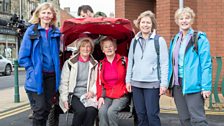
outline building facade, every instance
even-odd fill
[[[148,10],[150,10],[155,13],[157,21],[158,27],[157,31],[160,35],[165,37],[166,40],[168,45],[173,35],[174,36],[178,31],[178,27],[175,23],[174,18],[175,11],[178,9],[179,5],[179,0],[142,0],[138,1],[134,0],[115,0],[115,16],[117,17],[121,17],[126,18],[132,21],[137,18],[138,15],[142,12]],[[214,1],[206,0],[183,0],[183,4],[185,8],[187,6],[193,9],[196,14],[196,19],[193,26],[193,29],[202,31],[206,32],[207,36],[208,37],[211,44],[211,52],[212,56],[224,56],[224,44],[222,44],[224,40],[224,8],[224,1],[222,0],[212,0]]]
[[[18,30],[20,27],[18,28],[18,22],[23,21],[27,22],[31,17],[31,13],[30,15],[31,10],[32,10],[37,7],[37,5],[43,2],[51,2],[54,4],[57,11],[58,13],[60,9],[59,0],[0,0],[0,55],[2,55],[8,59],[13,61],[13,60],[18,58],[18,52],[22,38],[23,37],[18,34]],[[60,23],[60,14],[58,14],[57,17],[57,24],[59,27]]]
[[[222,57],[222,62],[224,62],[224,43],[223,45],[224,39],[224,0],[183,0],[183,7],[189,7],[193,9],[196,15],[196,17],[193,25],[193,29],[198,30],[205,32],[210,42],[211,48],[211,54],[213,57],[213,80],[216,80],[217,75],[217,71],[220,66],[218,66],[216,57]],[[169,46],[170,41],[175,34],[179,31],[179,29],[174,20],[174,16],[175,12],[179,7],[179,0],[139,0],[141,1],[133,0],[115,0],[115,17],[121,17],[126,18],[132,21],[137,18],[140,13],[147,10],[150,10],[155,13],[157,21],[157,33],[164,37],[166,41],[168,46]],[[218,88],[219,92],[221,89],[221,80],[220,78]],[[224,71],[222,71],[220,76],[224,76]],[[221,63],[222,68],[224,67]]]

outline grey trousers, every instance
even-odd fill
[[[177,108],[180,121],[181,125],[182,126],[208,126],[208,124],[206,120],[205,112],[204,107],[204,100],[201,94],[201,92],[189,94],[183,95],[182,92],[182,88],[179,86],[174,86],[173,91],[174,100]]]
[[[125,108],[129,100],[129,97],[126,95],[118,99],[105,98],[104,100],[105,104],[103,104],[99,110],[98,114],[99,116],[99,126],[118,126],[119,119],[118,116],[118,112],[122,110],[124,108]]]

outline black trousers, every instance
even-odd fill
[[[56,81],[55,74],[43,73],[43,84],[42,82],[43,89],[43,93],[38,95],[36,92],[27,91],[27,93],[32,100],[31,103],[31,108],[33,111],[33,126],[46,126],[46,122],[48,118],[48,114],[49,115],[52,103],[52,97],[54,96],[55,92],[55,85]]]
[[[98,112],[96,108],[94,107],[85,107],[78,97],[74,95],[72,98],[71,105],[71,106],[73,110],[74,115],[73,117],[72,126],[94,126],[94,122],[96,118]]]

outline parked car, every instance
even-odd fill
[[[11,73],[13,69],[13,67],[12,62],[1,55],[0,56],[0,73],[1,73],[6,76],[12,75],[11,74]]]

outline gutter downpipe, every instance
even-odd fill
[[[184,4],[184,0],[179,0],[179,7],[180,9],[183,8]]]
[[[19,11],[19,18],[21,21],[22,15],[22,0],[20,0],[19,3],[20,6]]]

